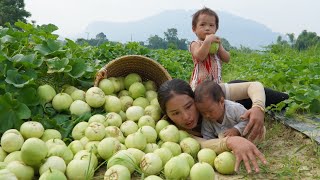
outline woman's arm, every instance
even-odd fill
[[[253,142],[256,138],[260,139],[263,135],[264,120],[265,102],[265,93],[263,85],[259,82],[241,82],[243,83],[222,84],[221,86],[224,92],[225,92],[226,98],[227,99],[235,101],[250,98],[252,101],[252,108],[247,111],[242,117],[244,119],[249,119],[249,122],[243,132],[244,136],[248,134],[249,132],[248,139]]]
[[[197,140],[200,144],[202,149],[203,148],[208,148],[213,150],[218,154],[219,154],[225,151],[230,151],[230,150],[227,146],[227,137],[220,139],[214,139],[206,140],[206,139],[195,136],[192,137]]]
[[[225,93],[226,97],[226,99],[234,101],[250,98],[252,102],[252,107],[258,106],[264,109],[265,107],[265,92],[262,83],[258,82],[242,82],[242,83],[222,84],[221,85],[221,86]]]

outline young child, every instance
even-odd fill
[[[228,63],[230,58],[229,54],[222,45],[219,37],[215,35],[216,31],[218,30],[219,24],[219,19],[217,15],[214,11],[210,9],[205,7],[194,14],[192,20],[192,29],[198,38],[198,40],[190,42],[189,51],[191,52],[194,65],[193,73],[190,80],[190,84],[193,90],[195,89],[198,84],[205,80],[212,80],[218,83],[222,82],[221,73],[221,61]],[[218,43],[219,45],[217,53],[213,54],[210,53],[210,47],[212,43]]]
[[[248,122],[247,120],[242,120],[241,116],[247,111],[245,107],[239,103],[233,102],[234,101],[225,100],[225,96],[221,88],[218,84],[213,81],[205,81],[198,85],[195,91],[195,103],[197,108],[203,117],[204,119],[201,126],[201,133],[205,139],[220,138],[228,136],[243,136],[243,131],[246,126]],[[263,137],[258,140],[260,141],[265,138]],[[265,134],[265,128],[264,131]]]

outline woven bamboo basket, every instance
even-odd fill
[[[165,68],[160,64],[156,61],[147,57],[139,55],[126,55],[128,56],[123,56],[113,60],[106,64],[102,69],[97,72],[94,83],[94,86],[98,86],[100,81],[105,78],[114,77],[124,77],[129,74],[132,73],[136,73],[140,75],[143,81],[150,80],[154,81],[158,87],[163,83],[168,80],[172,79],[172,78]]]

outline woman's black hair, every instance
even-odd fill
[[[159,87],[158,92],[158,99],[160,106],[164,113],[166,113],[166,108],[165,106],[168,101],[175,95],[187,95],[191,97],[192,98],[194,98],[194,93],[190,86],[186,81],[179,79],[173,79],[165,82]]]

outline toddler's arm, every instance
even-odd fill
[[[220,38],[214,35],[215,34],[210,34],[209,36],[208,34],[203,42],[204,43],[197,43],[195,42],[191,43],[190,50],[194,58],[195,58],[199,61],[201,61],[205,60],[209,53],[210,47],[212,42],[215,42],[220,43]]]
[[[223,43],[219,43],[219,46],[218,53],[217,53],[221,60],[222,61],[226,63],[228,63],[230,60],[230,56],[229,52],[225,50],[222,44]]]

